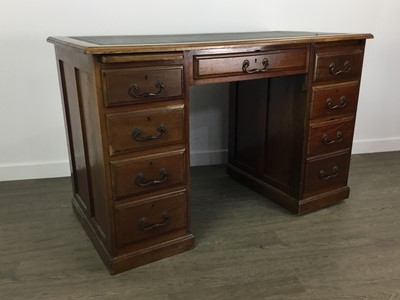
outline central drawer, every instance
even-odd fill
[[[241,53],[209,55],[194,55],[194,78],[223,77],[232,75],[257,74],[264,74],[280,72],[285,72],[285,74],[296,74],[303,73],[306,71],[308,63],[308,47],[303,47],[299,48],[280,50],[261,51],[250,53]]]
[[[115,200],[130,196],[134,196],[143,193],[156,191],[172,187],[184,185],[186,176],[185,167],[185,149],[180,150],[130,159],[119,161],[111,162],[111,174],[113,199]]]

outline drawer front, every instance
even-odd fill
[[[144,192],[155,191],[175,186],[184,185],[186,176],[184,163],[185,161],[185,150],[181,150],[177,151],[160,154],[142,157],[121,161],[111,162],[111,171],[113,194],[113,200],[129,196],[133,196]]]
[[[164,67],[150,67],[142,68],[122,69],[102,70],[103,82],[103,87],[105,98],[105,105],[108,106],[138,102],[149,101],[153,99],[159,100],[180,97],[183,95],[182,87],[183,75],[183,66],[166,66]]]
[[[333,85],[319,86],[313,87],[311,114],[310,113],[311,118],[314,118],[330,116],[341,114],[353,114],[356,112],[359,90],[359,81],[355,81],[347,83]]]
[[[175,143],[184,142],[184,106],[182,105],[139,111],[125,113],[107,114],[106,117],[109,146],[109,151],[110,155],[117,154],[123,152],[143,149],[149,147],[168,145]]]
[[[314,81],[340,80],[344,79],[355,78],[359,77],[361,75],[363,56],[363,52],[361,48],[357,48],[347,51],[345,50],[337,52],[318,52],[317,50],[316,57],[314,76]]]
[[[180,194],[170,195],[149,200],[144,202],[127,204],[115,207],[115,221],[117,246],[120,248],[128,244],[148,239],[182,228],[186,226],[187,213],[186,208],[186,193],[178,193]]]
[[[211,55],[199,55],[194,57],[194,78],[202,78],[223,76],[236,75],[254,74],[258,73],[262,74],[273,73],[283,71],[288,71],[284,74],[295,74],[305,72],[307,68],[308,56],[308,47],[303,48],[280,50],[257,52],[252,54],[246,53]]]
[[[305,185],[304,191],[306,197],[312,194],[330,190],[336,188],[342,187],[347,185],[347,181],[348,177],[350,160],[350,152],[346,152],[346,153],[333,156],[326,158],[321,158],[312,160],[308,160],[306,164]]]
[[[354,118],[350,117],[333,121],[314,123],[310,124],[308,147],[308,155],[318,155],[322,154],[346,149],[351,148],[352,144],[354,125]]]

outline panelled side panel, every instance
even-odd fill
[[[104,164],[100,130],[99,119],[99,115],[97,103],[97,97],[95,93],[95,87],[92,73],[91,75],[80,70],[79,73],[81,97],[81,110],[84,117],[85,129],[88,153],[88,165],[90,177],[90,182],[92,198],[95,202],[91,208],[91,216],[96,222],[103,235],[107,234],[109,229],[108,212],[108,200],[104,172]]]
[[[56,47],[56,51],[59,70],[59,76],[62,93],[66,127],[68,136],[70,159],[74,190],[74,203],[79,206],[80,215],[91,229],[96,237],[101,239],[101,247],[104,248],[103,243],[107,243],[107,248],[110,249],[110,224],[108,212],[108,203],[105,179],[104,163],[98,107],[92,57],[73,52],[69,49]]]
[[[307,91],[306,87],[307,75],[299,74],[300,75],[284,76],[231,83],[230,96],[229,161],[227,171],[229,175],[291,210],[297,213],[298,209],[298,199],[301,187],[304,129],[307,116]]]
[[[303,90],[305,78],[304,74],[291,76],[236,82],[234,91],[231,95],[231,116],[230,137],[230,163],[250,174],[292,196],[297,196],[300,189],[299,182],[301,171],[303,132],[305,117],[306,92]]]
[[[59,59],[59,66],[61,77],[61,82],[62,88],[66,122],[68,133],[70,159],[73,176],[73,182],[75,197],[80,207],[85,213],[86,215],[90,216],[91,204],[91,198],[89,188],[89,177],[86,158],[84,132],[84,125],[81,118],[79,93],[75,75],[75,68],[71,65]]]
[[[262,167],[264,163],[264,141],[267,112],[268,83],[268,79],[257,79],[259,80],[243,81],[237,82],[236,98],[231,100],[231,105],[236,105],[236,127],[229,129],[235,131],[235,142],[234,149],[229,149],[234,152],[234,158],[231,162],[237,165],[256,176],[262,172]]]
[[[268,107],[267,128],[266,132],[265,167],[264,172],[265,180],[270,184],[292,196],[298,197],[300,186],[303,136],[303,130],[306,117],[306,98],[307,94],[304,89],[305,79],[304,75],[270,78],[270,86]]]

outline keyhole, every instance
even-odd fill
[[[151,117],[149,115],[147,118],[147,121],[151,121]]]
[[[255,60],[255,63],[257,63],[257,57]]]
[[[146,76],[145,74],[144,79],[147,80],[148,78],[147,74]]]
[[[149,163],[150,168],[153,164],[153,162],[151,160]]]

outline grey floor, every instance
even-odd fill
[[[400,152],[357,155],[352,156],[350,177],[351,197],[343,203],[300,217],[291,214],[257,194],[238,184],[226,175],[222,166],[198,167],[192,169],[192,228],[197,238],[195,249],[115,276],[109,275],[71,210],[70,201],[71,188],[69,178],[5,182],[0,183],[0,299],[186,299],[302,299],[306,300],[359,299],[400,299]]]

